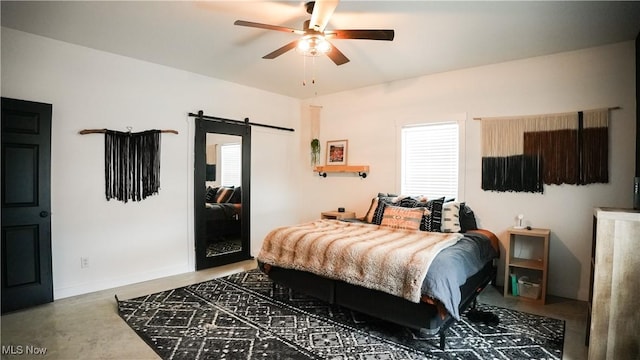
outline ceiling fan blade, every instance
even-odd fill
[[[273,59],[279,56],[296,47],[297,45],[298,40],[295,40],[291,42],[272,52],[262,57],[264,59]]]
[[[265,24],[247,21],[239,20],[234,21],[234,25],[258,28],[270,30],[274,30],[283,32],[294,33],[302,35],[304,34],[304,31],[280,26]]]
[[[346,63],[350,61],[340,50],[332,44],[331,43],[331,48],[329,52],[328,51],[326,55],[337,65],[341,65]]]
[[[362,29],[360,30],[333,30],[325,32],[325,36],[335,39],[355,39],[378,40],[383,40],[392,41],[395,35],[394,30],[385,30],[381,29],[375,30],[366,30]]]
[[[327,25],[334,11],[338,4],[339,0],[316,0],[313,6],[313,10],[312,15],[310,21],[309,28],[319,32],[323,31]]]

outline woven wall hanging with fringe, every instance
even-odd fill
[[[114,199],[125,202],[129,200],[140,201],[151,195],[157,194],[160,186],[160,130],[151,130],[135,133],[106,130],[105,135],[105,195],[107,200]]]
[[[149,130],[137,133],[125,132],[103,129],[81,130],[79,134],[105,133],[105,156],[104,160],[105,166],[105,196],[107,200],[115,199],[126,203],[130,200],[135,201],[140,201],[152,195],[157,194],[160,188],[160,134],[166,132],[178,134],[176,130]]]
[[[543,193],[543,184],[569,184],[582,185],[608,182],[608,124],[609,108],[579,112],[521,117],[482,119],[482,189],[494,191],[536,192]]]

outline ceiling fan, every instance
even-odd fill
[[[244,26],[293,33],[303,36],[299,39],[291,42],[268,54],[262,57],[265,59],[273,59],[297,47],[304,55],[311,56],[317,56],[325,54],[337,65],[341,65],[349,62],[349,59],[339,50],[326,39],[350,39],[383,40],[392,41],[394,38],[394,30],[383,30],[379,29],[367,30],[362,29],[356,30],[325,30],[330,18],[338,4],[339,0],[318,0],[309,2],[305,5],[307,13],[311,14],[311,19],[305,21],[302,30],[295,29],[279,26],[239,20],[234,21],[234,25]]]

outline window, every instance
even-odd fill
[[[458,198],[459,141],[459,131],[457,122],[446,122],[444,123],[436,123],[406,126],[401,129],[401,193],[408,195],[423,195],[429,198],[441,197]]]
[[[241,186],[241,166],[242,164],[241,143],[235,143],[233,144],[222,144],[220,148],[221,164],[221,186]]]

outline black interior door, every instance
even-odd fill
[[[51,247],[50,196],[50,152],[52,105],[6,98],[2,98],[1,124],[2,130],[2,157],[1,161],[2,181],[1,195],[2,213],[1,239],[2,303],[2,313],[53,301],[53,291]]]

